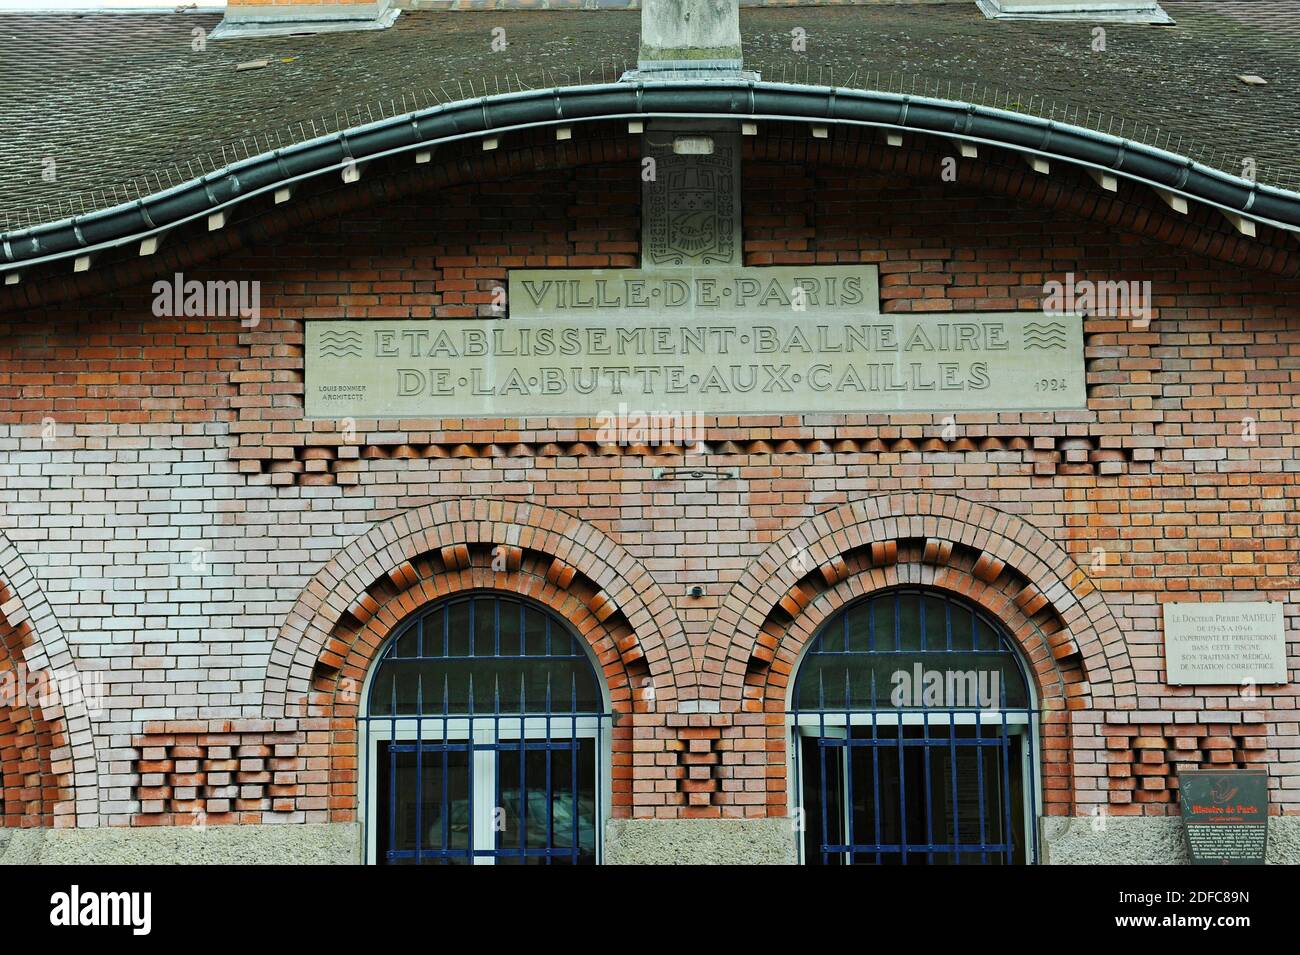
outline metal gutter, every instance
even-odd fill
[[[630,81],[509,93],[456,102],[371,123],[236,162],[220,170],[138,200],[80,216],[0,234],[0,273],[92,254],[155,236],[277,189],[359,163],[408,152],[426,151],[440,144],[538,127],[615,119],[674,118],[793,121],[862,126],[983,143],[1107,172],[1241,217],[1282,229],[1300,232],[1300,194],[1254,183],[1163,150],[1076,126],[968,103],[884,92],[718,78],[703,81],[678,79]]]

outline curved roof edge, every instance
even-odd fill
[[[1076,126],[969,103],[894,93],[720,78],[706,80],[641,80],[506,93],[450,103],[368,124],[248,158],[211,173],[129,203],[0,235],[0,272],[12,273],[37,265],[86,256],[153,237],[190,222],[228,210],[248,199],[353,165],[406,152],[428,151],[440,144],[537,127],[616,119],[673,118],[788,121],[866,126],[987,144],[1071,164],[1144,184],[1165,194],[1213,207],[1229,215],[1300,233],[1300,194],[1252,182],[1164,150]]]

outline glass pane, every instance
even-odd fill
[[[450,620],[447,607],[443,606],[426,615],[424,623],[424,632],[422,644],[423,654],[426,658],[442,658],[449,655],[450,645]]]
[[[922,649],[920,622],[920,599],[918,594],[906,592],[898,593],[898,648],[902,650],[909,650],[918,651]]]
[[[499,651],[500,655],[522,655],[522,631],[525,609],[522,604],[503,602],[500,609],[499,618],[500,622]]]
[[[497,630],[497,601],[486,599],[474,600],[474,625],[473,638],[470,650],[471,655],[484,656],[494,656],[500,653],[509,653],[507,649],[498,649],[496,636]],[[505,608],[507,615],[509,608]]]
[[[795,703],[800,711],[848,709],[920,709],[999,710],[1003,708],[1025,708],[1028,704],[1027,688],[1016,661],[1008,654],[895,652],[882,654],[809,654],[800,668]]]
[[[963,605],[935,595],[901,591],[850,607],[843,615],[828,622],[799,666],[793,705],[801,711],[918,708],[975,710],[1022,709],[1029,706],[1028,687],[1017,657],[998,632]]]
[[[428,744],[417,748],[414,743],[384,743],[378,746],[376,835],[379,864],[466,864],[471,861],[469,749],[463,745],[455,749]]]
[[[557,739],[544,743],[535,740],[519,741],[514,749],[499,750],[497,765],[499,824],[496,841],[497,864],[594,864],[596,819],[595,739]]]
[[[974,648],[972,626],[975,614],[967,608],[956,604],[950,604],[951,638],[951,645],[954,650],[965,650]]]
[[[396,639],[393,655],[397,657],[412,658],[419,656],[419,627],[418,622],[410,626]]]
[[[393,666],[393,678],[396,702],[396,708],[394,712],[398,715],[407,714],[413,714],[417,712],[417,699],[421,685],[419,666],[419,661],[404,661]]]
[[[843,844],[845,839],[842,776],[842,749],[835,745],[835,741],[802,736],[800,758],[803,767],[803,805],[805,809],[804,852],[806,865],[831,865],[844,864],[844,855],[834,848]]]
[[[799,749],[805,819],[804,852],[806,864],[1000,864],[1025,862],[1021,769],[1022,735],[1002,736],[999,730],[958,725],[954,736],[948,726],[903,726],[901,741],[898,726],[853,727],[851,738],[801,736]]]
[[[874,651],[897,650],[896,619],[896,602],[893,594],[872,600],[869,604],[874,632]]]
[[[532,656],[542,656],[548,652],[546,633],[546,621],[543,615],[527,607],[525,615],[525,654]]]
[[[448,656],[455,657],[463,657],[469,655],[470,649],[470,619],[472,611],[471,601],[455,601],[446,607],[448,631],[447,636]]]
[[[392,696],[394,688],[394,682],[395,668],[385,661],[378,670],[371,687],[368,703],[368,711],[371,716],[388,716],[393,714]]]
[[[947,627],[947,601],[927,594],[923,599],[925,623],[924,630],[924,649],[931,652],[942,651],[949,649]]]
[[[870,614],[869,605],[861,603],[849,608],[845,615],[847,630],[847,645],[843,648],[850,652],[867,652],[871,651]],[[829,632],[833,633],[835,628],[831,627]]]
[[[368,713],[373,716],[461,713],[597,713],[604,710],[603,695],[589,657],[564,625],[520,601],[478,595],[469,599],[457,599],[430,611],[424,619],[423,657],[419,656],[418,621],[409,625],[385,652],[373,682]]]

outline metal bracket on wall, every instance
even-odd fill
[[[676,467],[672,468],[654,468],[651,476],[655,480],[700,480],[704,479],[725,480],[735,480],[738,476],[737,469],[719,468],[703,468]]]

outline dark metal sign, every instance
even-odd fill
[[[1185,836],[1192,864],[1212,865],[1229,864],[1264,864],[1266,850],[1268,806],[1267,773],[1263,770],[1184,770],[1179,773],[1180,795]]]

